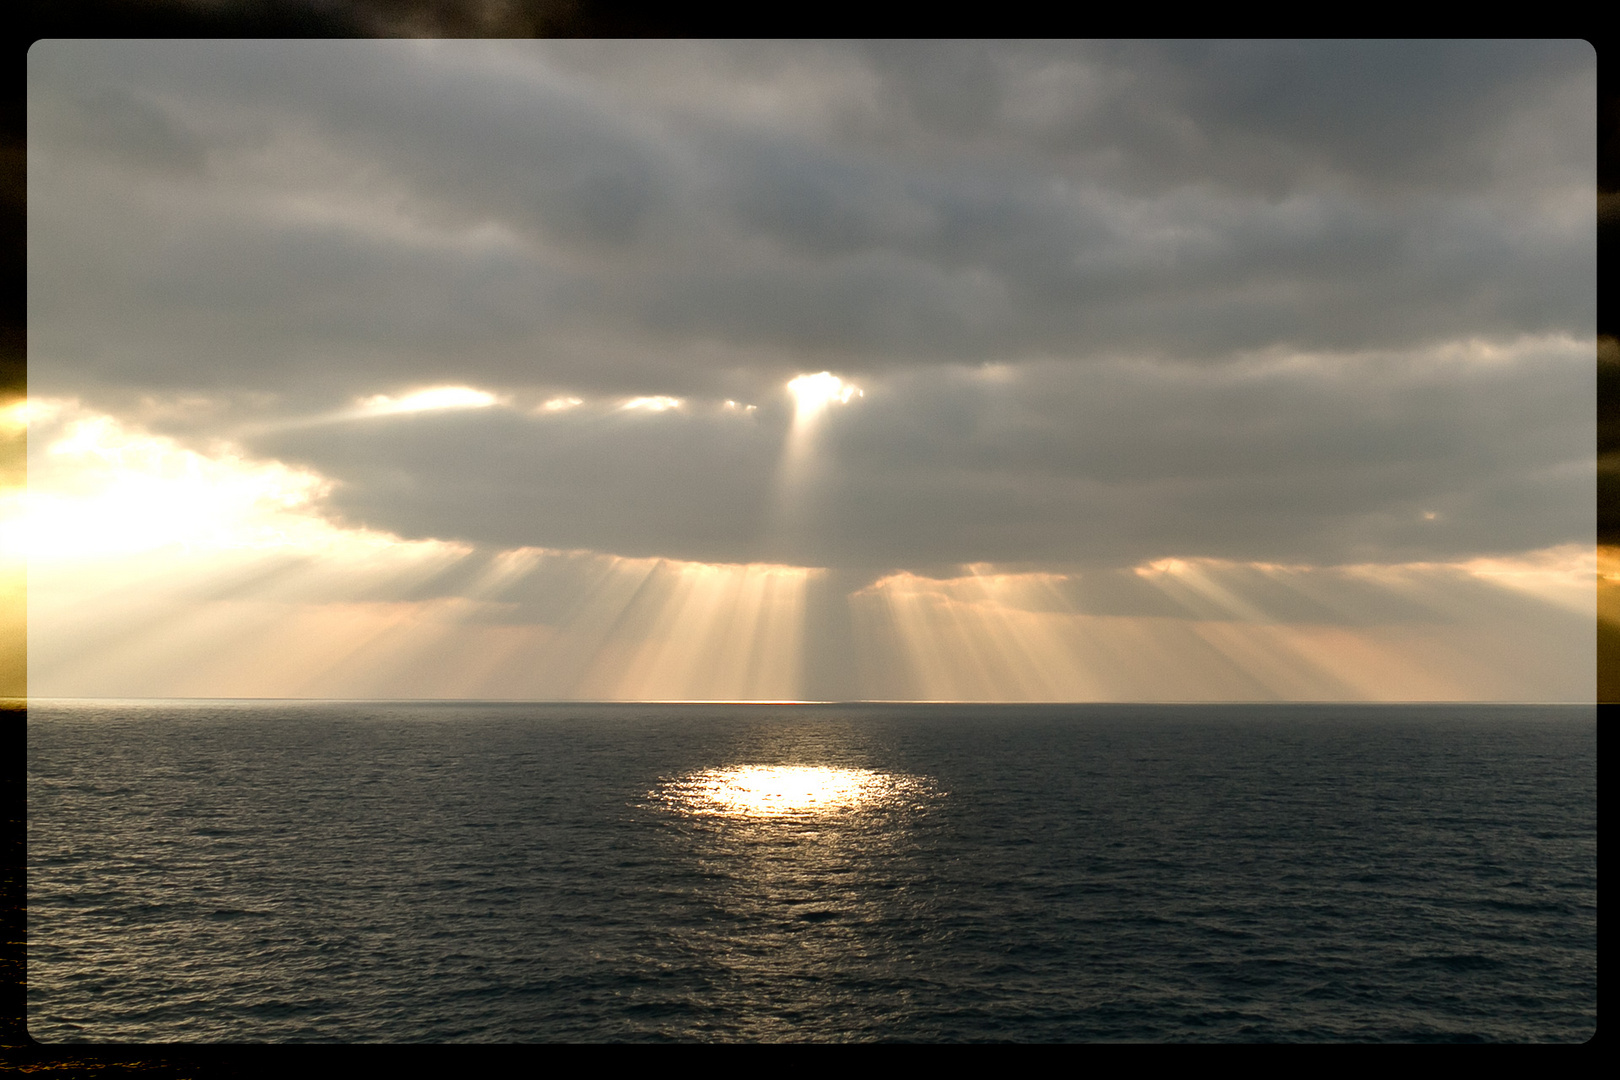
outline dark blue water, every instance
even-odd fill
[[[28,714],[28,1030],[41,1042],[713,1040],[1585,1040],[1596,1031],[1596,716],[1592,706],[693,706],[287,703],[35,704]]]

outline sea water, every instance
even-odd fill
[[[926,1041],[1585,1040],[1596,1032],[1596,715],[1593,706],[1317,706],[689,705],[287,702],[35,702],[28,712],[28,1031],[41,1042],[413,1042],[896,1040]]]

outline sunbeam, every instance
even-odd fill
[[[1595,620],[1594,553],[1578,546],[1464,561],[1317,567],[1167,557],[1126,570],[1010,572],[982,562],[949,579],[897,571],[841,597],[849,623],[818,621],[815,640],[806,638],[809,588],[824,572],[806,566],[688,561],[531,547],[491,550],[334,524],[322,511],[331,483],[317,474],[221,448],[206,454],[60,400],[29,407],[37,443],[32,487],[25,498],[9,495],[3,555],[29,559],[29,674],[35,694],[131,696],[401,696],[690,701],[789,701],[807,696],[807,654],[837,652],[836,635],[849,634],[852,669],[823,678],[818,695],[909,700],[1418,700],[1523,696],[1526,687],[1555,700],[1590,676],[1591,658],[1559,648],[1577,622]],[[820,407],[855,396],[847,383],[813,382]],[[806,439],[813,419],[789,433]]]

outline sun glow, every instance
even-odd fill
[[[211,457],[182,447],[170,439],[128,429],[108,416],[83,416],[71,403],[57,402],[49,414],[68,420],[59,433],[45,434],[43,452],[36,450],[29,491],[16,493],[16,505],[5,508],[4,549],[36,560],[51,561],[143,551],[174,545],[190,550],[231,548],[308,547],[331,540],[336,531],[307,511],[330,486],[320,476],[275,462],[248,462],[230,452]]]
[[[863,390],[824,370],[820,373],[800,375],[786,385],[796,400],[796,418],[801,421],[817,415],[832,403],[847,404],[854,396],[864,396]]]
[[[639,397],[629,400],[620,407],[624,410],[633,411],[662,412],[682,407],[684,403],[682,399],[669,396],[660,395]]]
[[[907,793],[921,793],[927,785],[919,778],[893,775],[868,769],[794,765],[745,765],[705,770],[675,780],[648,795],[687,815],[733,818],[769,818],[826,816],[871,808]]]
[[[0,428],[8,428],[26,430],[30,424],[47,421],[59,411],[65,403],[56,399],[25,399],[15,401],[0,410]]]
[[[820,418],[832,403],[847,404],[853,397],[865,395],[859,388],[824,370],[815,374],[802,374],[786,384],[796,401],[794,418],[786,436],[776,482],[776,495],[772,515],[772,527],[778,534],[791,536],[805,532],[814,516],[812,507],[819,478],[825,475],[824,467],[816,462],[815,447],[819,441]]]
[[[446,386],[423,389],[396,399],[388,395],[376,395],[361,402],[361,412],[366,415],[388,415],[435,410],[485,408],[497,403],[497,395],[463,386]]]
[[[802,697],[805,597],[814,568],[764,564],[714,564],[530,548],[495,551],[450,541],[414,540],[334,522],[324,515],[328,479],[225,446],[196,450],[64,400],[31,402],[28,417],[35,443],[31,485],[0,491],[0,554],[28,567],[30,689],[44,696],[476,697],[620,700],[794,700]],[[423,587],[448,573],[459,583],[451,590]]]

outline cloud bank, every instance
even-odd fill
[[[1584,43],[920,43],[241,41],[40,41],[28,53],[30,392],[213,460],[238,459],[312,478],[306,511],[325,528],[457,550],[465,568],[534,551],[533,566],[650,565],[645,606],[677,566],[798,568],[715,583],[746,623],[746,595],[791,611],[797,676],[711,676],[726,686],[796,686],[858,652],[891,658],[855,688],[945,686],[965,667],[928,661],[970,646],[922,631],[1018,607],[1006,591],[968,598],[953,581],[1050,581],[1064,618],[1193,618],[1138,570],[1175,559],[1250,600],[1218,617],[1281,624],[1401,623],[1402,589],[1365,601],[1369,567],[1428,567],[1493,611],[1473,566],[1591,543],[1594,526],[1595,56]],[[1047,682],[1052,693],[1144,691],[1071,673],[1103,664],[1065,630],[1039,647],[1028,620],[1004,631],[1052,653],[1017,679],[985,667],[976,694]],[[592,575],[570,585],[528,571],[476,618],[552,627],[547,606]],[[822,371],[859,390],[808,415],[787,386]],[[1266,565],[1339,597],[1327,605],[1267,601]],[[1368,694],[1344,674],[1272,685],[1277,693]],[[58,482],[44,461],[40,429],[36,488]],[[892,645],[854,645],[880,626]]]

